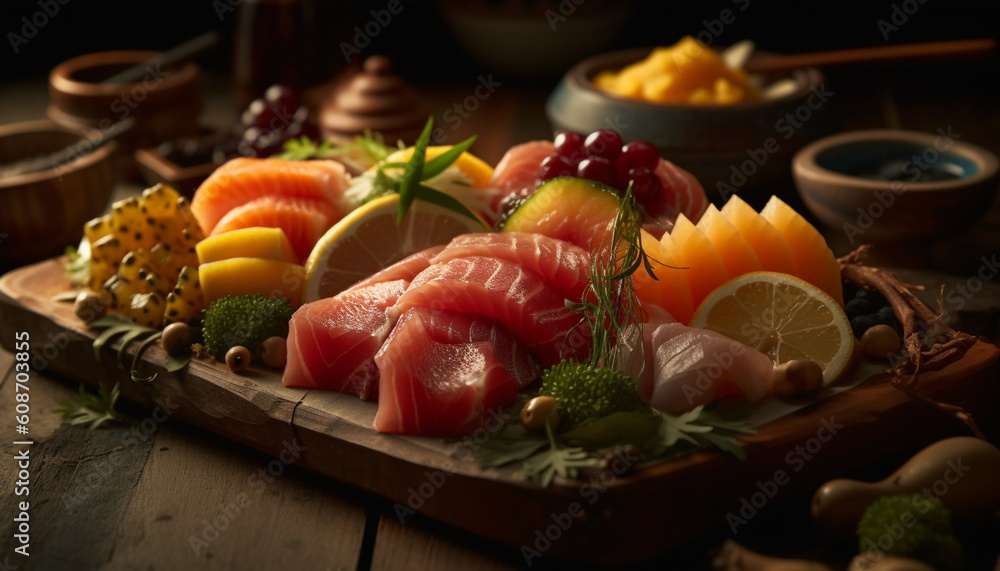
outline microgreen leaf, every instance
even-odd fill
[[[547,438],[533,437],[505,437],[496,435],[490,437],[481,447],[477,454],[476,460],[481,467],[497,467],[528,458],[548,443]]]
[[[65,274],[72,285],[78,287],[84,286],[90,281],[90,262],[89,255],[84,255],[75,248],[71,246],[67,246],[65,250],[65,255],[67,259],[64,265]]]

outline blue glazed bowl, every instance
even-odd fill
[[[746,195],[762,189],[769,196],[785,187],[791,192],[790,164],[794,153],[811,141],[836,131],[841,122],[834,95],[825,84],[823,73],[814,68],[798,69],[791,73],[765,76],[766,83],[788,77],[795,80],[797,89],[784,96],[729,105],[665,105],[614,96],[594,87],[592,80],[600,71],[621,68],[647,57],[653,48],[640,48],[606,53],[581,61],[565,74],[548,99],[545,109],[554,132],[569,130],[585,133],[608,127],[618,130],[625,141],[645,140],[657,145],[662,156],[694,174],[706,189],[709,199],[718,204],[734,193]]]
[[[793,175],[800,196],[812,214],[836,233],[841,233],[852,246],[862,243],[903,243],[909,240],[925,241],[951,237],[971,228],[988,210],[1000,188],[1000,161],[988,150],[960,140],[961,135],[942,127],[937,132],[927,133],[891,129],[855,131],[824,138],[805,147],[794,156]]]

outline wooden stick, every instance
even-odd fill
[[[771,55],[755,54],[746,62],[745,71],[756,72],[784,71],[805,67],[815,67],[912,60],[951,57],[987,55],[995,49],[996,43],[992,38],[932,42],[859,48],[783,55]]]

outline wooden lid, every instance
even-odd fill
[[[327,98],[320,112],[319,122],[322,132],[327,138],[345,142],[353,140],[356,135],[363,134],[366,129],[382,134],[386,143],[392,145],[401,140],[408,145],[414,144],[429,115],[429,109],[421,100],[418,93],[393,71],[391,61],[386,56],[371,56],[365,60],[362,70]]]

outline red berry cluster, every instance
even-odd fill
[[[543,181],[562,176],[574,176],[599,182],[624,192],[631,180],[634,194],[639,201],[653,199],[662,191],[662,185],[655,173],[660,158],[657,148],[651,143],[644,141],[632,141],[623,146],[621,136],[613,129],[602,129],[585,136],[575,132],[559,132],[554,139],[555,152],[541,162],[538,178]]]

